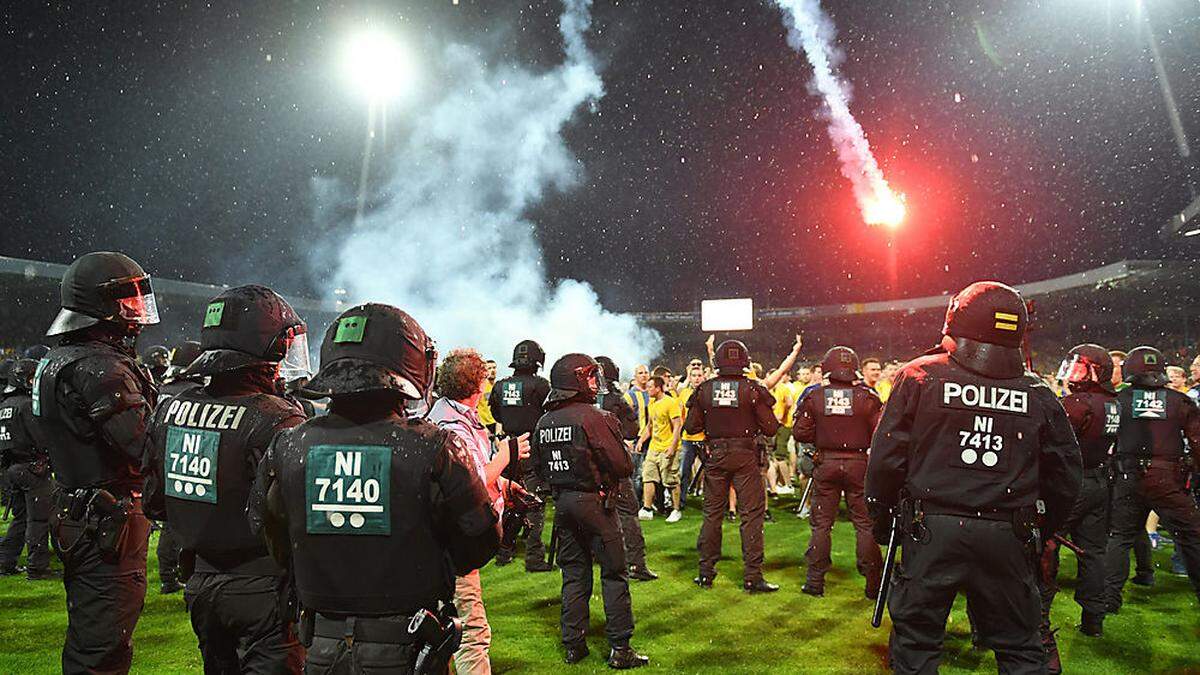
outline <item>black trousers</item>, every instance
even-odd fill
[[[936,673],[940,662],[947,618],[957,593],[965,593],[981,643],[994,650],[1000,673],[1045,673],[1046,663],[1039,633],[1039,596],[1034,558],[1027,544],[1017,538],[1010,522],[927,514],[924,519],[927,533],[919,542],[908,536],[903,539],[902,560],[897,566],[888,605],[893,624],[890,646],[892,669],[898,673]]]
[[[308,647],[303,672],[307,675],[405,675],[412,673],[416,656],[412,644],[401,644],[370,642],[356,639],[349,643],[343,638],[315,636]],[[371,621],[394,621],[406,626],[411,617],[398,617],[373,617]]]
[[[705,467],[704,478],[703,520],[697,543],[699,554],[699,572],[702,577],[716,578],[716,564],[720,558],[723,519],[728,508],[728,496],[731,484],[737,496],[737,509],[740,516],[740,530],[745,582],[757,582],[763,578],[763,526],[766,507],[766,496],[759,465],[759,453],[755,450],[725,448],[710,442],[711,456]]]
[[[642,568],[646,568],[645,551],[645,542],[641,526],[637,516],[640,505],[639,501],[634,492],[632,478],[626,478],[619,483],[616,505],[624,546],[626,560],[629,566]]]
[[[241,673],[286,675],[300,672],[305,656],[304,650],[298,641],[293,626],[283,627],[279,616],[277,596],[280,586],[279,577],[256,576],[195,572],[188,580],[184,595],[207,675],[233,675]]]
[[[35,473],[31,465],[26,463],[17,463],[7,468],[6,477],[10,487],[11,511],[12,520],[6,535],[0,543],[0,569],[15,569],[22,550],[28,546],[27,568],[30,573],[43,572],[49,569],[50,556],[49,537],[49,519],[52,509],[51,499],[52,485],[47,472],[42,474]]]
[[[545,506],[544,502],[533,507],[525,514],[528,524],[525,535],[525,560],[526,564],[538,562],[544,563],[546,558],[546,552],[543,540],[545,513]],[[521,482],[522,487],[532,493],[546,494],[547,490],[544,484],[531,472],[526,472]],[[516,550],[510,550],[501,549],[496,557],[509,559],[513,558]]]
[[[1114,492],[1111,530],[1105,559],[1106,575],[1105,600],[1109,610],[1118,609],[1122,603],[1122,591],[1129,574],[1129,551],[1138,537],[1144,535],[1144,525],[1149,511],[1156,511],[1164,523],[1168,523],[1175,537],[1175,547],[1181,554],[1195,592],[1200,598],[1200,513],[1195,502],[1185,489],[1183,474],[1171,464],[1153,464],[1140,476],[1133,474],[1121,474],[1117,476]]]
[[[1099,615],[1104,613],[1105,553],[1107,542],[1106,528],[1108,484],[1107,478],[1094,472],[1085,472],[1081,489],[1063,530],[1084,553],[1076,554],[1078,567],[1077,584],[1074,598],[1085,614]],[[1049,635],[1049,615],[1051,604],[1059,588],[1057,581],[1061,546],[1051,545],[1045,548],[1042,558],[1041,571],[1043,633]]]
[[[601,589],[606,615],[606,636],[614,648],[627,646],[633,634],[634,624],[622,536],[615,510],[606,509],[599,493],[561,491],[556,498],[555,524],[559,532],[559,546],[557,557],[562,573],[561,639],[564,645],[577,645],[585,642],[589,621],[589,601],[593,588],[593,560],[600,565]]]
[[[850,519],[855,529],[857,571],[866,578],[866,594],[874,597],[880,587],[882,564],[880,549],[872,534],[872,523],[867,511],[864,495],[864,486],[867,458],[864,452],[832,452],[822,451],[812,479],[816,481],[812,494],[810,511],[811,535],[805,557],[808,564],[806,585],[815,590],[823,590],[826,572],[831,568],[831,533],[837,514],[839,504],[844,494]]]
[[[158,542],[156,548],[160,578],[161,583],[168,583],[174,581],[180,581],[178,568],[181,550],[181,543],[170,522],[164,521],[161,525]]]
[[[126,529],[114,557],[103,556],[95,542],[82,532],[82,523],[65,519],[54,534],[64,565],[64,578],[68,615],[68,625],[62,656],[63,674],[86,673],[128,673],[132,659],[132,635],[144,606],[149,525],[138,501],[126,524]]]

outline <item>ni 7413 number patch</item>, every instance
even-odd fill
[[[309,534],[388,535],[391,531],[390,508],[390,491],[391,448],[384,446],[361,446],[319,445],[309,448],[306,465],[306,530]]]

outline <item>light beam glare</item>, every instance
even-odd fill
[[[903,219],[906,211],[903,196],[892,190],[885,179],[871,150],[864,131],[849,109],[850,85],[835,71],[843,56],[834,46],[835,26],[822,11],[818,0],[773,0],[783,10],[789,45],[805,54],[815,71],[809,89],[823,98],[822,114],[829,122],[827,130],[841,165],[841,173],[851,181],[855,198],[866,224],[897,227]]]

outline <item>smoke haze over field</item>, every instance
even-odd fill
[[[559,23],[566,55],[565,63],[541,73],[510,64],[491,64],[473,47],[449,43],[440,58],[446,92],[430,103],[406,112],[409,132],[389,156],[374,160],[388,162],[389,179],[360,223],[316,255],[317,265],[332,264],[335,284],[346,289],[352,302],[367,300],[390,302],[413,314],[444,351],[455,346],[472,346],[503,363],[517,340],[539,339],[551,360],[568,351],[611,355],[620,362],[645,361],[661,350],[659,334],[638,324],[631,316],[606,312],[589,284],[569,279],[551,284],[543,267],[543,252],[525,213],[550,191],[568,191],[577,185],[583,166],[566,145],[560,132],[574,117],[594,107],[603,94],[603,84],[583,35],[590,25],[590,0],[567,0]],[[327,180],[317,182],[318,213],[330,199],[348,199],[349,185],[330,191]]]

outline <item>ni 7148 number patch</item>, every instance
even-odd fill
[[[391,533],[390,506],[390,490],[391,448],[383,446],[360,446],[320,445],[309,448],[306,465],[306,531],[310,534],[387,535]]]

